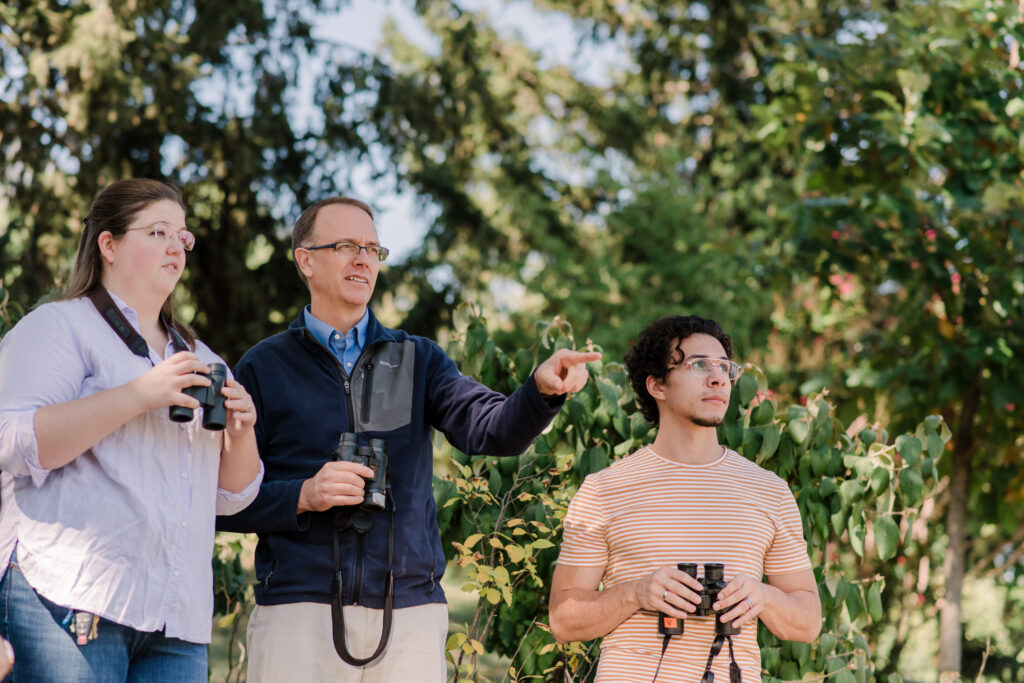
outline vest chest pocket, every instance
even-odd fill
[[[375,347],[361,360],[352,380],[352,395],[358,431],[391,431],[407,425],[411,422],[415,360],[415,342],[408,340],[401,343],[386,343]]]

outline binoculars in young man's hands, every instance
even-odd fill
[[[719,591],[727,585],[724,579],[724,563],[704,563],[704,574],[699,580],[701,584],[700,601],[693,616],[697,617],[716,616],[716,635],[735,635],[740,633],[741,629],[721,620],[721,614],[732,607],[715,612],[713,605],[718,600]],[[683,633],[683,620],[664,614],[659,614],[659,633],[664,634],[678,635]],[[677,568],[692,577],[697,578],[697,563],[677,563]]]
[[[227,422],[227,410],[225,406],[225,397],[221,394],[227,378],[227,367],[220,363],[210,363],[208,367],[209,373],[197,373],[206,375],[211,381],[210,386],[202,386],[192,385],[183,389],[183,393],[198,400],[203,411],[202,425],[205,429],[213,431],[223,430]],[[175,422],[190,422],[193,418],[194,413],[193,409],[184,406],[172,405],[169,409],[169,418]]]

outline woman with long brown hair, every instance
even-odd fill
[[[130,179],[111,184],[96,195],[85,223],[69,288],[62,300],[41,305],[22,319],[0,342],[0,569],[0,635],[11,641],[16,656],[13,675],[18,680],[127,680],[206,681],[212,610],[211,556],[215,514],[230,514],[250,504],[263,476],[254,438],[255,410],[248,393],[230,377],[223,381],[223,432],[209,418],[219,397],[208,395],[221,359],[174,318],[170,299],[196,239],[185,227],[185,207],[177,190],[154,180]]]

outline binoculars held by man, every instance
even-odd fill
[[[370,439],[367,445],[359,445],[356,433],[346,432],[341,435],[338,445],[333,455],[335,461],[354,462],[368,467],[374,472],[374,476],[366,480],[364,499],[360,507],[364,509],[386,509],[387,475],[387,450],[386,441],[382,439]]]
[[[700,591],[700,601],[693,616],[698,617],[705,617],[714,615],[716,619],[716,626],[715,631],[717,635],[735,635],[740,633],[741,629],[721,620],[721,614],[732,607],[715,612],[713,605],[717,600],[720,590],[727,585],[724,579],[724,563],[704,563],[704,575],[699,578],[702,587]],[[683,633],[684,620],[660,612],[658,624],[660,635],[679,635]],[[692,577],[697,579],[697,563],[677,563],[677,568]]]

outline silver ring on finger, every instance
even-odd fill
[[[753,609],[754,606],[751,600],[747,597],[748,598],[744,598],[744,599],[748,605],[748,611],[752,609]]]
[[[667,590],[663,590],[661,597],[662,601],[666,601],[667,594]]]

